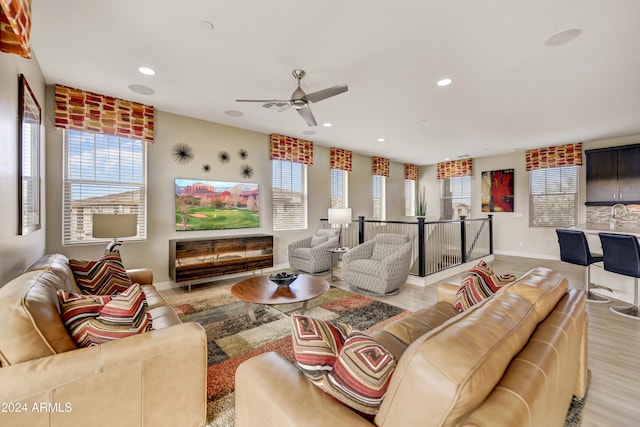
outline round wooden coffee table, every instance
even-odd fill
[[[308,275],[300,275],[287,287],[280,287],[273,282],[269,280],[268,276],[257,276],[242,280],[231,287],[231,293],[236,297],[244,302],[250,319],[254,324],[257,320],[251,304],[275,305],[280,304],[302,303],[302,307],[297,307],[283,313],[288,314],[298,310],[304,315],[308,301],[325,293],[329,290],[330,286],[329,282],[321,278]]]

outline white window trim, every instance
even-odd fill
[[[386,221],[386,177],[378,175],[373,175],[372,184],[372,191],[373,207],[372,205],[373,213],[373,219],[382,221]],[[376,178],[380,178],[380,201],[379,199],[380,207],[380,217],[376,219],[375,210],[375,201],[377,200],[374,195],[375,195]]]
[[[123,141],[131,141],[135,144],[140,144],[142,155],[139,164],[134,162],[132,168],[142,167],[141,175],[141,182],[121,180],[111,180],[70,178],[69,147],[68,137],[71,132],[81,132],[84,138],[93,138],[94,147],[93,154],[102,149],[112,149],[95,146],[96,140],[101,134],[95,134],[90,132],[65,130],[63,138],[63,157],[62,214],[62,245],[92,244],[110,241],[110,239],[92,238],[92,213],[136,213],[138,224],[138,236],[119,238],[124,241],[144,241],[147,237],[147,151],[146,142],[130,138],[107,136],[105,137],[118,138],[119,144]],[[131,193],[131,200],[126,198],[120,203],[114,203],[108,200],[109,195],[88,196],[80,200],[90,201],[85,203],[71,202],[71,186],[89,186],[93,185],[97,188],[103,188],[107,190],[127,189],[127,191],[111,194],[122,194]],[[76,228],[82,231],[82,235],[72,236],[71,227],[76,223]],[[121,146],[118,146],[119,156],[114,166],[121,167]],[[96,176],[100,157],[93,155]],[[83,167],[81,161],[73,163],[73,167]],[[81,222],[78,222],[78,215],[82,215]],[[75,208],[75,218],[71,215]],[[139,192],[136,197],[135,191]]]

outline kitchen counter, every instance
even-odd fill
[[[605,232],[627,234],[633,234],[640,238],[640,224],[632,224],[626,223],[618,224],[613,228],[607,223],[584,223],[571,227],[571,229],[580,230],[587,234],[596,234],[600,232]]]

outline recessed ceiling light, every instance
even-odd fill
[[[551,47],[558,46],[566,44],[570,42],[582,34],[582,30],[578,28],[570,28],[557,32],[546,39],[544,43],[545,47]]]
[[[138,68],[138,71],[143,74],[146,75],[152,76],[156,74],[156,71],[148,67],[144,67],[144,66]]]
[[[445,156],[444,161],[449,161],[450,159],[450,157],[446,157]]]
[[[316,133],[316,131],[310,130],[306,130],[302,132],[303,134],[308,135],[315,135]]]
[[[143,95],[151,95],[155,94],[155,90],[149,87],[142,85],[136,84],[132,84],[127,87],[132,91]]]
[[[228,110],[224,112],[226,113],[225,114],[232,117],[239,117],[243,116],[243,113],[241,111],[233,110]]]
[[[332,127],[332,123],[326,122],[321,126],[326,127]]]
[[[385,138],[379,138],[378,137],[377,142],[385,142]]]
[[[439,86],[441,87],[450,85],[452,83],[452,79],[448,78],[443,78],[437,82],[437,86]]]

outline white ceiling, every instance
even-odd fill
[[[346,0],[33,0],[32,46],[48,84],[62,84],[153,105],[157,109],[265,133],[277,132],[359,152],[422,165],[466,155],[477,157],[524,149],[640,133],[640,0],[424,0],[420,1]],[[310,105],[319,124],[330,121],[334,126],[309,128],[294,110],[279,113],[254,104],[235,103],[236,98],[288,99],[297,85],[290,72],[299,67],[308,72],[301,85],[307,93],[346,82],[349,92]],[[570,28],[581,28],[583,34],[568,44],[545,48],[544,41],[555,32]],[[127,88],[134,83],[155,89],[154,95],[140,95]],[[158,71],[154,77],[141,75],[136,69],[145,65]],[[453,85],[437,88],[436,81],[443,77],[453,78]],[[243,117],[231,117],[223,113],[228,110],[242,111]],[[214,30],[203,29],[202,21],[212,22]],[[302,133],[309,130],[318,132],[311,136]]]

